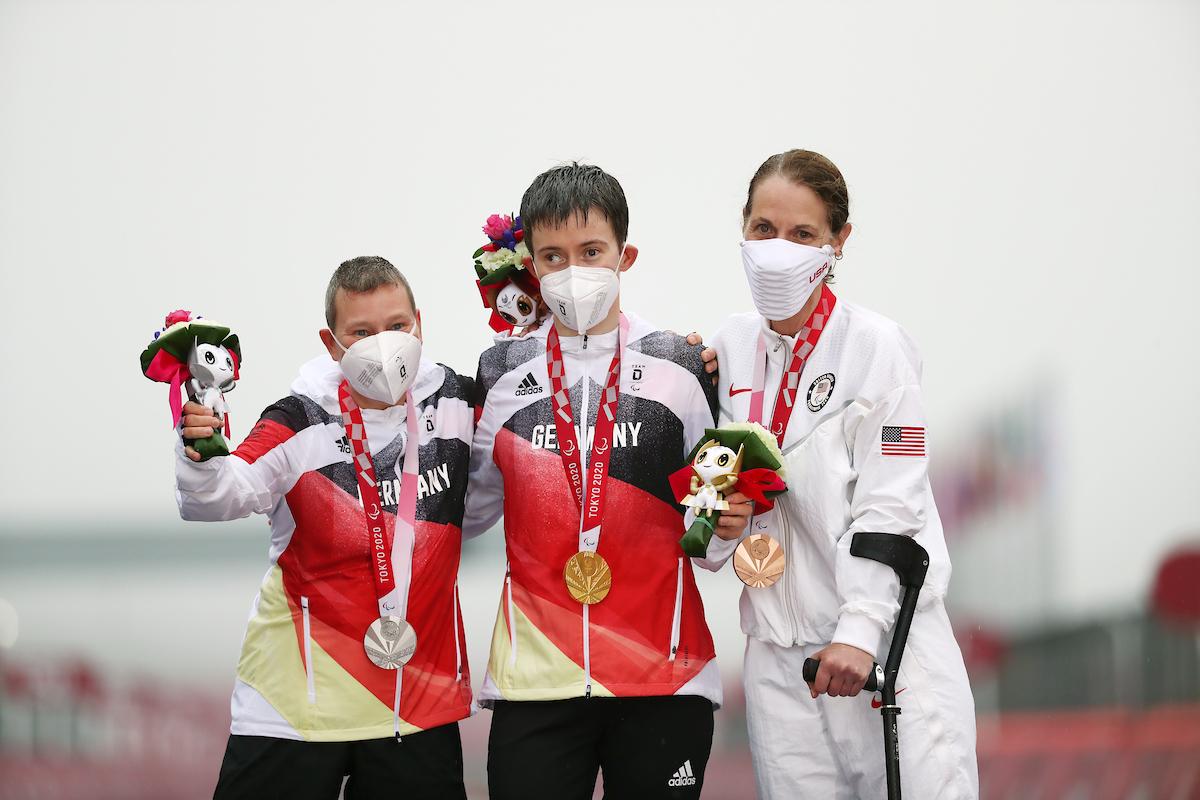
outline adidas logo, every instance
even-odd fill
[[[697,782],[695,778],[690,764],[690,760],[687,760],[674,774],[672,778],[668,781],[668,787],[673,787],[694,786]]]
[[[543,393],[544,389],[536,380],[530,371],[520,383],[515,392],[515,396],[524,396]]]

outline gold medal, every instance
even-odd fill
[[[775,584],[784,573],[785,565],[784,553],[779,543],[766,534],[755,534],[744,539],[738,546],[734,555],[734,569],[741,582],[752,588],[766,588]]]
[[[582,551],[570,557],[565,565],[564,576],[568,590],[573,598],[582,604],[587,605],[598,603],[606,597],[611,588],[612,578],[608,565],[604,558],[594,552]]]

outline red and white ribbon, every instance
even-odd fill
[[[364,513],[379,612],[379,616],[405,616],[411,577],[412,556],[415,543],[415,520],[419,448],[416,413],[410,391],[406,396],[406,438],[399,495],[392,541],[388,543],[377,478],[367,444],[366,433],[361,410],[350,395],[348,384],[343,380],[338,391],[343,423],[350,445]]]
[[[770,430],[782,450],[786,432],[795,404],[801,377],[805,364],[813,351],[838,300],[827,285],[823,285],[821,295],[815,308],[797,335],[790,363],[783,374],[774,406]],[[764,415],[764,405],[767,339],[765,333],[760,332],[757,344],[748,421],[762,424]]]
[[[606,481],[611,454],[613,433],[620,392],[621,360],[628,336],[628,321],[621,315],[617,347],[609,366],[590,448],[587,447],[587,403],[589,384],[586,368],[582,388],[582,411],[579,430],[575,427],[562,351],[557,330],[552,326],[547,338],[547,360],[552,393],[552,405],[560,453],[567,478],[581,513],[578,547],[580,551],[596,552],[600,535],[603,512],[606,500]]]

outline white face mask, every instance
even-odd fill
[[[572,266],[540,276],[542,298],[552,312],[565,326],[582,334],[586,333],[607,316],[617,298],[619,287],[618,268]],[[618,264],[623,260],[624,252],[623,248]]]
[[[339,366],[349,385],[362,395],[373,400],[390,405],[398,404],[415,380],[422,352],[422,341],[408,332],[389,330],[357,340],[349,349],[342,346],[335,335],[334,340],[344,352]]]
[[[818,248],[795,243],[785,239],[776,238],[765,240],[748,240],[741,243],[743,264],[755,307],[764,318],[773,321],[787,320],[799,313],[822,279],[834,265],[834,248],[828,244]]]

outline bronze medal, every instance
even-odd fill
[[[612,576],[607,561],[595,552],[581,551],[570,557],[565,565],[564,576],[568,591],[577,602],[588,605],[601,602],[611,590]]]
[[[364,648],[369,659],[377,666],[384,669],[399,669],[409,661],[415,652],[417,639],[414,629],[404,619],[394,616],[382,616],[370,625],[364,637]]]
[[[775,584],[784,573],[785,565],[784,553],[779,543],[766,534],[755,534],[744,539],[738,546],[734,555],[734,569],[741,582],[752,588],[766,588]]]

